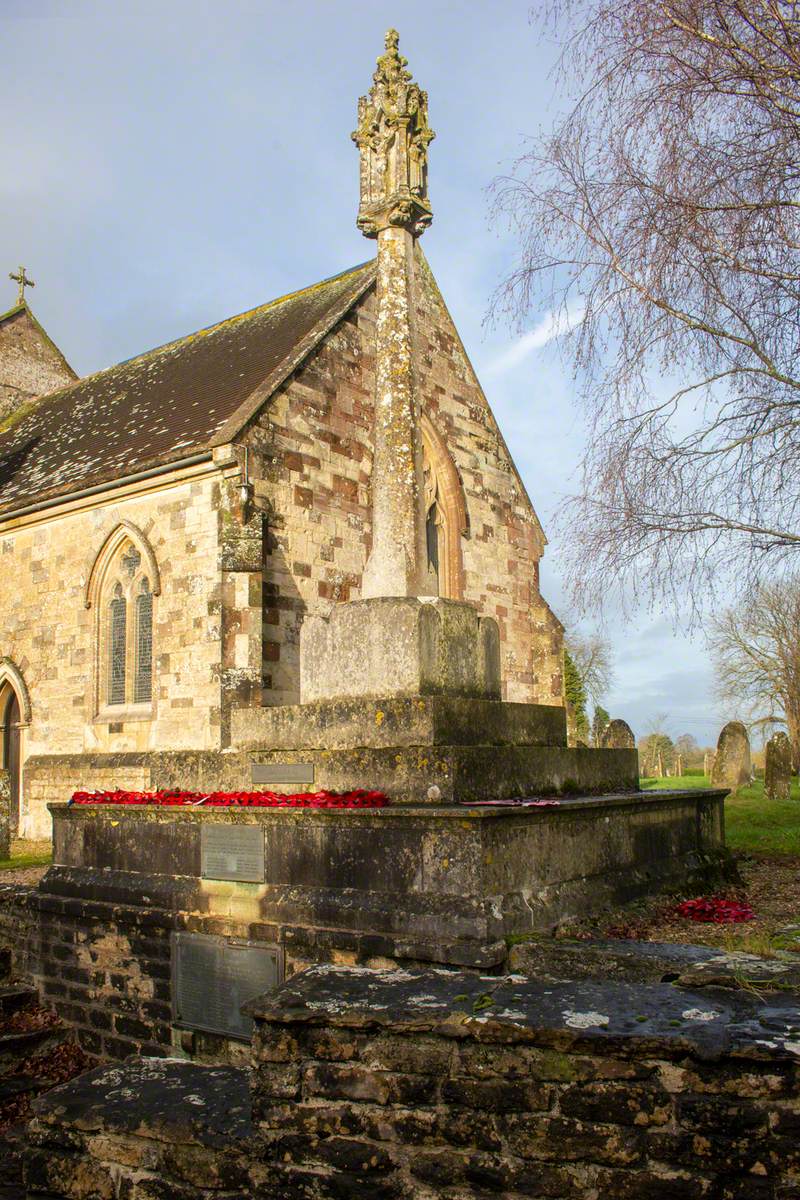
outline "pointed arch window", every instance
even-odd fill
[[[149,703],[152,698],[152,634],[153,600],[149,580],[144,576],[140,581],[136,598],[136,636],[135,659],[134,703]]]
[[[113,715],[138,718],[150,717],[153,698],[153,658],[154,592],[148,566],[139,550],[129,539],[124,539],[105,568],[98,607],[98,716],[108,718]]]
[[[126,703],[126,664],[127,602],[120,582],[115,585],[109,605],[108,619],[109,623],[108,640],[109,655],[108,674],[108,692],[107,701],[110,705]]]
[[[444,441],[427,416],[423,413],[421,421],[424,497],[428,564],[437,576],[439,595],[452,599],[464,599],[464,572],[461,542],[469,533],[469,523],[463,491],[458,473]]]

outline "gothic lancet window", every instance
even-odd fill
[[[109,704],[124,704],[126,696],[126,644],[127,604],[121,583],[116,583],[109,605],[109,619],[108,642],[109,657],[108,672],[108,693],[107,700]]]
[[[438,579],[438,595],[452,599],[463,599],[464,589],[461,541],[468,534],[468,520],[461,482],[443,439],[424,413],[421,421],[424,500],[424,510],[426,518],[426,540],[428,564]]]
[[[146,716],[153,698],[153,588],[140,552],[127,538],[119,547],[107,565],[102,586],[102,598],[98,607],[99,621],[99,695],[100,709],[132,709]]]
[[[152,697],[152,626],[153,600],[148,578],[144,577],[140,582],[136,599],[136,636],[135,659],[134,700],[137,703],[149,703]]]

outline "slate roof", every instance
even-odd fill
[[[0,426],[0,512],[104,482],[157,465],[176,461],[231,440],[275,390],[371,285],[376,274],[373,261],[107,369],[50,394]]]

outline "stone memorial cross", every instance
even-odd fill
[[[414,267],[414,241],[433,220],[427,192],[427,148],[434,135],[427,121],[427,94],[413,81],[405,58],[399,54],[397,31],[387,31],[384,54],[379,57],[370,92],[358,101],[358,127],[352,135],[360,153],[360,200],[357,224],[365,235],[378,241],[377,268],[376,388],[372,480],[372,548],[364,571],[361,593],[363,598],[435,595],[438,591],[435,574],[428,565],[423,497],[424,490],[418,402],[413,359],[413,306],[411,302]]]

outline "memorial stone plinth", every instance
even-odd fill
[[[336,605],[328,618],[313,616],[306,619],[301,631],[301,701],[305,703],[349,697],[394,697],[441,695],[499,700],[501,687],[499,630],[496,622],[482,616],[469,604],[438,598],[382,597]]]

